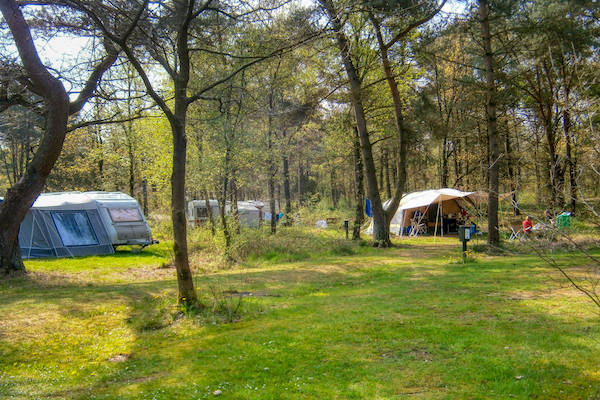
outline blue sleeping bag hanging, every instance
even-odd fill
[[[371,203],[369,198],[366,198],[365,203],[365,212],[368,217],[372,217],[373,216],[371,207]]]

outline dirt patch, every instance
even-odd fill
[[[270,294],[263,291],[251,292],[247,291],[227,290],[222,293],[229,297],[281,297],[281,295],[277,294]]]
[[[120,274],[132,278],[137,281],[138,280],[159,280],[171,278],[175,277],[173,272],[174,268],[169,267],[157,266],[144,266],[142,267],[133,267],[128,269],[124,272]]]
[[[116,363],[123,362],[127,361],[133,358],[133,354],[121,353],[116,355],[115,355],[107,359],[107,361]]]

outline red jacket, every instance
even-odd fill
[[[527,219],[525,219],[522,224],[524,233],[525,232],[528,232],[532,230],[533,226],[532,221]]]

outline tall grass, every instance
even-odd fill
[[[345,240],[345,232],[337,227],[326,229],[320,229],[307,226],[297,225],[291,227],[279,226],[276,235],[271,235],[268,225],[257,228],[242,228],[240,234],[233,234],[229,250],[226,248],[222,232],[218,231],[216,235],[212,237],[209,227],[202,227],[191,229],[189,234],[190,250],[201,254],[205,257],[212,258],[222,262],[227,261],[235,263],[280,262],[301,261],[316,257],[331,255],[343,256],[356,254],[359,250],[361,243]]]

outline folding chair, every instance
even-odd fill
[[[420,212],[416,212],[411,220],[411,226],[409,234],[412,237],[420,235],[425,235],[427,232],[427,225],[424,219],[425,214]]]
[[[518,240],[520,241],[525,239],[525,234],[522,229],[522,221],[520,220],[512,220],[508,222],[511,230],[511,235],[509,241]]]

